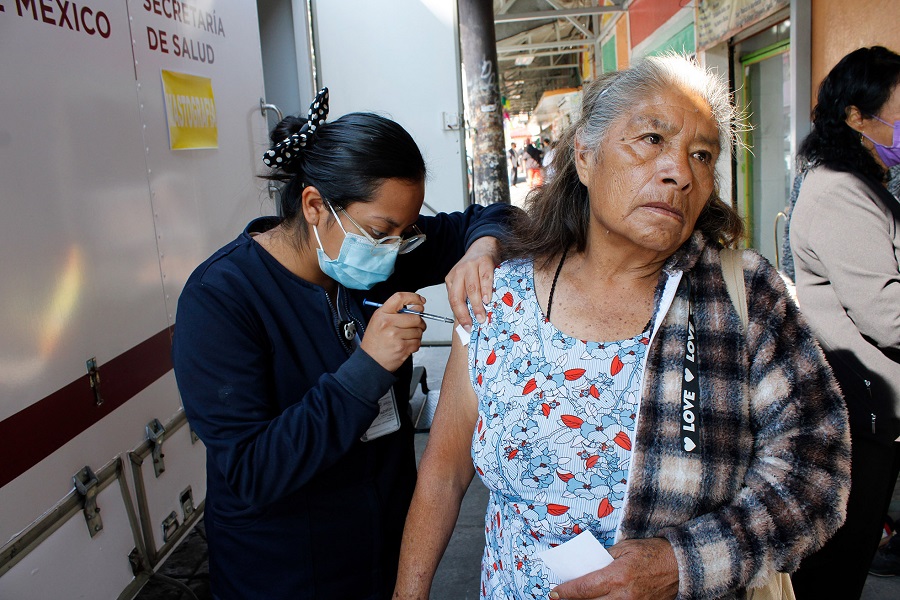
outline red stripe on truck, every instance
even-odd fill
[[[4,420],[0,422],[0,488],[34,466],[135,396],[172,369],[171,354],[172,327],[169,327],[98,367],[100,375],[100,388],[103,404],[97,405],[87,374]]]

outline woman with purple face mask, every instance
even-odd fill
[[[860,133],[870,141],[871,141],[878,157],[884,167],[889,168],[900,164],[900,121],[896,121],[891,123],[880,118],[876,115],[871,115],[871,118],[891,128],[893,133],[891,146],[887,146],[879,143],[860,129]]]
[[[900,204],[886,189],[889,168],[900,163],[900,55],[878,46],[858,49],[844,57],[822,81],[813,115],[813,129],[800,148],[800,171],[807,171],[790,218],[790,242],[795,264],[798,302],[821,344],[844,393],[850,418],[852,445],[852,482],[845,524],[821,551],[806,558],[792,578],[797,598],[859,598],[880,539],[885,516],[900,467],[900,247]]]

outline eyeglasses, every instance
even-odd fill
[[[350,221],[373,245],[373,253],[393,251],[396,246],[398,254],[405,254],[410,252],[420,246],[426,240],[426,235],[415,225],[412,226],[412,234],[405,236],[386,236],[376,240],[364,230],[362,226],[355,221],[344,208],[337,207]],[[334,208],[328,203],[333,213]],[[334,217],[338,218],[336,212]]]

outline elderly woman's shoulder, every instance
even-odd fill
[[[495,279],[499,277],[518,276],[533,276],[533,260],[530,258],[518,257],[505,260],[495,267]]]

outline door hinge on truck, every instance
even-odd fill
[[[103,529],[102,520],[100,516],[100,508],[97,504],[96,497],[99,491],[98,480],[96,476],[89,466],[85,466],[77,473],[73,476],[73,480],[76,492],[81,497],[83,504],[83,511],[90,535],[93,537]]]
[[[146,429],[147,439],[151,446],[151,453],[153,461],[154,472],[157,479],[165,470],[164,455],[162,452],[162,445],[165,439],[166,429],[159,420],[155,418],[147,424]]]

